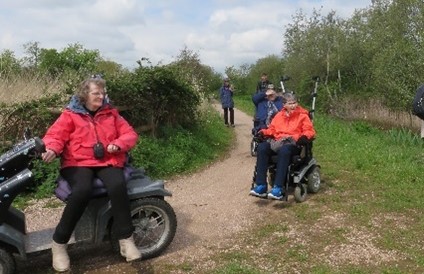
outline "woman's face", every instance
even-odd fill
[[[291,101],[287,101],[284,105],[284,107],[290,114],[297,106],[297,101],[289,100]]]
[[[92,111],[95,111],[100,108],[103,104],[103,100],[105,95],[105,92],[103,88],[98,86],[94,83],[89,83],[89,88],[88,97],[85,104],[86,108]]]

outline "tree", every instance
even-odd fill
[[[10,50],[4,50],[0,55],[0,77],[3,78],[14,75],[18,74],[21,70],[21,66],[19,60],[15,58],[14,52]]]
[[[173,69],[175,74],[180,80],[184,81],[193,87],[194,91],[198,93],[202,97],[208,92],[218,87],[216,87],[218,75],[212,68],[201,63],[199,54],[189,49],[185,46],[180,52],[175,61],[168,66]]]
[[[23,57],[23,63],[24,65],[32,70],[34,70],[38,68],[39,61],[41,53],[40,43],[38,42],[27,42],[27,43],[23,45],[24,51],[26,55],[26,56]]]

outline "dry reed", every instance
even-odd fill
[[[30,101],[42,98],[50,95],[55,94],[60,92],[62,87],[58,80],[47,80],[42,77],[33,76],[31,77],[17,77],[6,79],[0,79],[0,103],[3,103],[7,105],[11,105],[17,103]]]
[[[345,119],[362,120],[375,124],[385,129],[396,128],[405,128],[415,132],[419,133],[423,122],[417,117],[406,111],[399,111],[391,110],[383,105],[383,103],[377,100],[372,100],[364,101],[366,100],[344,100],[337,103],[337,107],[334,113],[337,116]]]

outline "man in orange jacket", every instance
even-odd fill
[[[293,155],[299,153],[299,145],[303,145],[307,143],[315,137],[315,131],[311,120],[310,120],[308,111],[298,105],[296,96],[292,93],[286,92],[283,96],[283,102],[284,106],[282,110],[276,114],[268,128],[260,130],[258,133],[269,140],[266,142],[261,142],[258,146],[257,152],[256,173],[256,179],[254,187],[250,191],[251,195],[264,198],[266,197],[278,200],[282,200],[284,196],[284,185],[287,175],[287,170]],[[277,153],[278,156],[275,180],[271,191],[267,194],[267,184],[266,177],[269,159],[271,155]],[[274,144],[280,144],[275,147]]]

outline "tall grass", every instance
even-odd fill
[[[408,128],[414,132],[418,133],[423,122],[417,117],[408,112],[390,109],[384,106],[380,99],[359,98],[345,97],[347,98],[342,98],[335,102],[332,112],[335,116],[351,120],[358,120],[367,121],[377,126],[385,129],[396,128]]]
[[[37,75],[33,75],[28,73],[14,77],[4,78],[0,78],[0,103],[7,105],[30,101],[42,98],[48,95],[60,93],[59,92],[63,89],[62,84],[59,80],[52,80],[48,78],[41,76]]]

